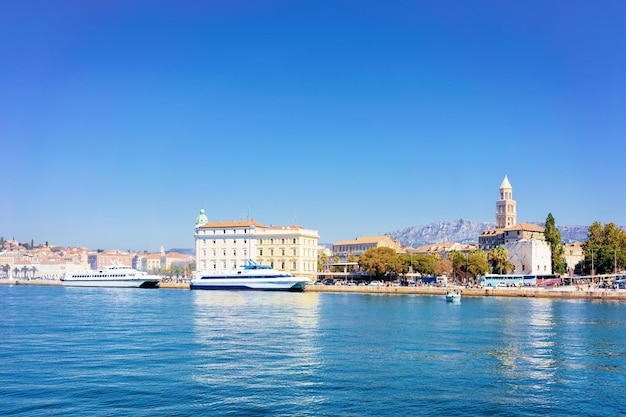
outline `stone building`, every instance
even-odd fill
[[[536,275],[543,275],[552,274],[551,259],[551,251],[549,245],[545,240],[545,229],[538,225],[527,223],[517,224],[516,202],[512,197],[513,190],[506,174],[500,186],[500,199],[496,201],[496,229],[486,229],[479,237],[479,249],[486,251],[502,246],[507,249],[509,256],[509,261],[514,267],[513,272],[517,274]]]
[[[317,231],[295,225],[289,226],[266,226],[257,222],[253,219],[238,221],[226,221],[210,222],[203,208],[196,219],[195,232],[196,266],[197,270],[206,272],[215,271],[234,271],[243,266],[249,259],[298,276],[304,276],[315,280],[317,268],[317,254],[319,235]]]
[[[340,262],[346,262],[349,255],[359,256],[368,249],[378,247],[389,247],[398,252],[402,251],[402,246],[399,241],[390,238],[389,236],[385,235],[381,236],[361,237],[356,239],[337,242],[332,245],[333,256],[337,256],[340,258]]]

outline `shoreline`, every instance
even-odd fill
[[[626,290],[612,290],[590,287],[565,286],[557,287],[496,288],[492,287],[486,288],[469,288],[453,286],[445,287],[431,287],[365,286],[307,285],[305,292],[386,294],[393,295],[445,295],[446,291],[461,291],[462,296],[475,297],[515,297],[538,298],[584,299],[607,300],[626,300]],[[49,286],[62,286],[61,282],[57,280],[11,280],[1,279],[0,285],[26,285]],[[189,289],[189,283],[181,282],[161,282],[158,289]]]

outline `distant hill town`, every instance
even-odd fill
[[[455,220],[444,220],[421,226],[412,226],[387,233],[385,234],[392,238],[398,240],[401,244],[415,248],[426,245],[445,242],[453,242],[465,244],[477,244],[479,235],[486,229],[495,227],[495,223],[491,222],[482,222],[463,219]],[[588,237],[588,226],[576,225],[557,225],[564,243],[569,243],[577,241],[586,241]],[[541,222],[528,222],[544,226],[546,225]],[[619,227],[626,230],[625,226],[617,226]]]

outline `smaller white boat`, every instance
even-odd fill
[[[112,287],[135,288],[139,287],[144,288],[157,288],[162,277],[155,275],[148,275],[146,272],[133,269],[127,266],[114,265],[100,270],[93,270],[74,272],[68,272],[61,280],[63,286],[92,287]]]
[[[445,295],[445,298],[447,302],[457,302],[461,300],[461,294],[458,290],[454,293],[448,291]]]

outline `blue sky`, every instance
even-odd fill
[[[0,237],[65,245],[154,251],[164,247],[193,247],[194,218],[203,207],[211,221],[241,220],[250,217],[266,225],[299,225],[320,231],[320,242],[334,242],[447,219],[494,221],[498,187],[506,173],[512,185],[519,221],[543,221],[551,211],[558,224],[587,225],[595,221],[624,224],[626,121],[626,1],[305,1],[24,1],[0,3],[0,138],[1,179]]]

